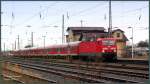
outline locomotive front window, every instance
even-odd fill
[[[103,40],[102,43],[104,45],[115,45],[115,41],[113,40]]]

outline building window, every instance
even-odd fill
[[[120,33],[117,33],[117,37],[120,37]]]

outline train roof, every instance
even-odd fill
[[[96,30],[97,31],[104,31],[106,29],[103,27],[68,27],[67,31],[71,30],[74,31],[76,30],[81,31],[81,30],[90,31]]]
[[[81,44],[81,41],[77,41],[75,42],[71,42],[60,44],[55,45],[51,45],[44,48],[54,48],[61,47],[65,47],[69,45],[70,46],[75,46],[79,44],[80,42]]]
[[[79,44],[80,43],[82,42],[80,41],[75,41],[77,42],[72,42],[60,44],[50,45],[45,47],[45,49],[50,48],[65,47],[69,45],[70,46],[75,46]],[[44,49],[44,47],[32,47],[30,48],[26,48],[18,50],[13,50],[16,51],[29,50],[40,49]]]
[[[118,40],[115,38],[98,38],[97,41],[102,40]]]
[[[14,50],[12,51],[18,51],[25,50],[36,49],[38,48],[36,47],[29,47],[31,48],[26,48]]]

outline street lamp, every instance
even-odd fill
[[[31,46],[33,47],[34,46],[33,41],[33,32],[31,32]]]
[[[114,27],[111,29],[118,29],[118,27]]]
[[[132,28],[132,38],[131,36],[132,42],[132,60],[134,55],[133,50],[133,27],[129,27],[127,28]]]

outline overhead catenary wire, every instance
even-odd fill
[[[31,20],[36,16],[39,15],[41,20],[42,20],[42,12],[46,10],[46,14],[47,13],[49,8],[50,8],[58,3],[58,1],[48,6],[44,9],[36,13],[32,16],[30,18],[26,19],[20,23],[16,24],[15,25],[19,26],[24,24],[22,23],[25,23]],[[55,23],[57,22],[59,21],[55,21]],[[40,8],[41,10],[41,5]],[[44,16],[43,15],[43,17],[44,17]]]
[[[71,18],[75,16],[77,16],[85,12],[89,12],[89,10],[93,10],[95,8],[105,6],[107,4],[99,5],[101,4],[96,4],[98,5],[95,5],[91,7],[84,9],[71,15],[68,14],[68,10],[67,12],[66,16],[67,14],[67,17]],[[56,21],[48,25],[52,25],[56,23],[61,22],[61,20],[56,20]]]
[[[15,17],[14,11],[11,12],[11,16],[10,29],[10,34],[12,34],[12,30]],[[13,1],[12,3],[12,10],[16,10],[15,9],[13,5]]]
[[[87,10],[83,11],[79,11],[78,10],[79,14],[76,15],[75,13],[74,16],[70,16],[72,15],[70,13],[69,15],[71,18],[75,16],[82,15],[87,16],[85,15],[89,15],[89,13],[94,13],[96,12],[92,12],[89,10],[85,11]],[[148,7],[146,6],[142,6],[144,7],[140,7],[136,9],[131,10],[131,9],[128,11],[123,12],[126,14],[130,13],[128,14],[131,15],[131,13],[137,12],[146,8]],[[127,17],[129,15],[123,15],[119,16],[113,16],[116,17],[120,17],[118,18],[123,17]],[[61,20],[62,19],[58,20],[51,23],[55,24],[53,23],[58,23],[58,21],[60,22]],[[43,27],[45,26],[41,27],[41,28],[45,28],[47,26]],[[13,10],[14,16],[15,14],[15,12]],[[92,9],[91,7],[91,10],[96,9],[94,8]],[[22,24],[20,25],[22,25],[26,23],[26,22]],[[35,16],[39,15],[39,11],[38,14]],[[58,25],[58,27],[62,27],[60,26]],[[33,19],[32,17],[31,20]],[[142,29],[145,30],[147,29]],[[103,16],[102,18],[104,18]],[[46,7],[46,9],[47,9],[47,8]],[[98,11],[97,10],[97,12],[98,12]],[[68,13],[69,13],[69,12],[68,11]],[[82,13],[80,13],[80,12],[81,12]],[[117,15],[118,15],[118,14],[117,13]],[[134,14],[133,13],[133,15],[134,15]],[[15,17],[16,17],[17,16],[15,16]],[[143,17],[143,16],[142,15],[142,17]],[[70,18],[69,17],[69,19],[70,19]],[[76,19],[76,18],[75,17],[75,19]],[[16,20],[16,19],[15,18],[15,20]],[[30,22],[30,19],[29,20]],[[60,25],[61,25],[62,24],[60,24]],[[50,26],[51,26],[51,25],[50,24]],[[54,28],[55,28],[55,27],[54,26]]]
[[[85,14],[88,15],[87,13],[84,13],[88,11],[89,12],[89,10],[88,9],[90,9],[93,10],[94,9],[94,7],[99,7],[99,4],[98,5],[93,6],[80,11],[74,14],[73,14],[74,16],[72,16],[70,15],[70,17],[73,17],[78,15],[83,14],[83,13]],[[126,13],[126,12],[129,13],[129,12],[133,12],[134,11],[140,10],[146,8],[148,6],[140,7],[141,8],[133,9],[132,11],[131,10],[125,12]],[[53,22],[53,24],[58,23],[58,21]],[[121,16],[121,17],[125,17],[125,16]],[[44,26],[40,28],[44,28]],[[101,7],[102,5],[100,5]],[[59,22],[61,21],[59,20]],[[119,17],[119,16],[116,16]],[[43,10],[43,11],[45,11]],[[48,9],[48,8],[47,8]],[[78,14],[77,13],[78,13]],[[77,15],[76,14],[77,14]]]
[[[140,10],[147,7],[148,6],[144,6],[144,7],[132,10],[133,11],[130,10],[125,12],[132,12],[138,10]],[[89,11],[88,9],[90,8],[86,9],[85,9],[81,11],[80,11],[76,13],[80,13],[77,15],[79,15],[84,12]],[[98,5],[97,5],[93,7],[98,7]],[[75,16],[77,14],[72,14]],[[55,21],[55,23],[57,22],[59,21]],[[72,17],[71,14],[70,16]],[[123,17],[125,16],[120,16]],[[91,7],[90,9],[92,9]],[[117,17],[118,17],[118,16],[117,15]],[[54,23],[53,22],[53,24],[54,24]]]
[[[133,10],[126,11],[124,13],[127,14],[127,13],[136,12],[136,11],[141,11],[142,9],[147,8],[148,6],[144,6],[139,8],[141,8],[133,9]],[[112,17],[115,17],[115,18],[126,17],[130,15],[120,15],[120,14],[118,14]],[[90,15],[86,13],[84,14],[84,16]],[[101,17],[101,18],[104,18],[106,20],[105,17]],[[99,11],[94,12],[95,13]],[[78,19],[78,18],[75,18],[75,19]],[[79,15],[81,14],[79,13]],[[92,12],[93,13],[93,12]],[[105,15],[106,15],[106,14]],[[135,14],[134,14],[135,15]]]
[[[22,25],[30,20],[32,20],[35,16],[39,15],[39,12],[46,11],[44,10],[48,9],[53,6],[56,5],[57,2],[54,3],[50,5],[46,8],[42,10],[37,12],[37,13],[34,14],[30,17],[17,24],[14,25],[18,26]]]
[[[91,10],[89,9],[94,9],[95,7],[99,7],[99,4],[96,5],[92,7],[90,7],[86,9],[80,11],[74,14],[72,15],[74,16],[70,15],[72,17],[78,15],[79,15],[84,12]],[[128,12],[131,12],[143,9],[144,8],[148,7],[149,6],[146,6],[139,8],[127,11],[124,13]],[[27,22],[37,15],[39,14],[35,13],[37,14],[33,15],[33,17],[31,17],[28,19],[27,19],[20,23],[21,26],[23,24],[21,23]],[[52,6],[56,4],[56,3],[52,4],[51,3],[50,7],[47,7],[47,9],[51,7]],[[59,21],[55,21],[53,24],[58,22]],[[40,12],[44,11],[45,11],[45,9],[41,11]],[[125,16],[120,16],[123,17]],[[100,6],[102,6],[101,4]],[[19,24],[18,23],[18,25],[19,25]],[[39,12],[38,12],[38,13],[39,13]]]
[[[142,9],[144,9],[150,6],[148,5],[146,6],[145,6],[138,8],[131,10],[125,11],[125,13],[129,13],[134,11],[138,11]]]
[[[124,14],[125,14],[133,12],[137,12],[140,11],[141,13],[142,9],[148,8],[146,7],[150,7],[148,6],[144,6],[136,9],[125,11]],[[126,15],[120,15],[118,14],[113,17],[123,17],[128,16]],[[135,15],[134,13],[133,15]],[[120,16],[118,16],[118,15],[119,15]]]
[[[81,14],[90,10],[92,10],[97,7],[99,7],[99,5],[102,6],[104,5],[97,4],[97,5],[87,8],[78,12],[73,14],[74,15],[70,15],[70,17],[76,16]],[[144,7],[132,10],[126,11],[127,12],[138,11],[136,10],[142,9],[147,7],[148,6],[144,6]],[[52,23],[53,24],[60,22],[60,20],[58,20]],[[121,16],[119,17],[123,17],[125,16]],[[43,12],[45,10],[44,8]],[[87,13],[86,15],[88,15]],[[51,4],[51,6],[52,6],[52,5]],[[41,11],[40,10],[40,12],[41,12]],[[35,16],[35,15],[34,14],[34,16]],[[117,15],[117,17],[118,17],[118,16]],[[30,19],[31,19],[31,18],[30,17]],[[51,24],[50,23],[50,25],[51,25]]]
[[[71,16],[76,16],[86,12],[89,12],[89,10],[93,10],[94,8],[101,7],[106,5],[106,2],[105,4],[101,4],[103,5],[99,4],[95,5],[91,7],[84,9],[78,12],[71,15],[69,16],[73,17]]]

